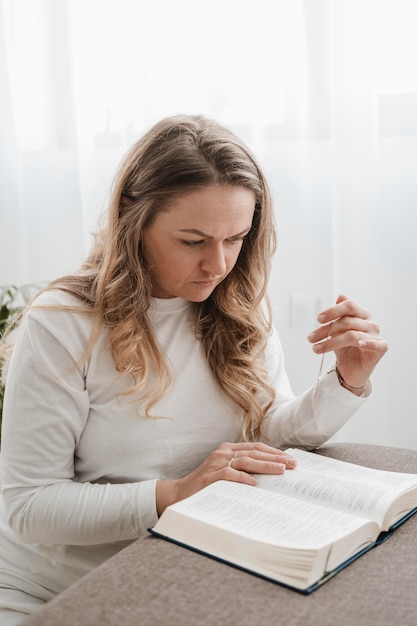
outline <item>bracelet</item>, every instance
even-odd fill
[[[338,369],[337,365],[336,364],[335,370],[338,380],[341,386],[345,387],[352,390],[362,391],[368,386],[368,382],[363,386],[357,387],[349,385],[343,378],[341,374]]]

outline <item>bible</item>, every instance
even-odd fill
[[[214,482],[193,495],[168,507],[149,532],[202,554],[304,593],[312,592],[362,554],[386,540],[397,527],[417,511],[417,475],[377,470],[296,449],[286,450],[297,459],[297,466],[281,475],[258,475],[256,487],[225,481]]]

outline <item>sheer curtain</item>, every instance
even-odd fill
[[[296,391],[301,391],[314,377],[318,364],[303,336],[315,325],[314,314],[343,291],[373,310],[392,349],[374,376],[378,392],[372,402],[353,420],[342,437],[417,447],[417,433],[413,427],[412,366],[417,345],[413,332],[416,303],[417,256],[414,242],[417,218],[417,42],[414,31],[417,13],[415,0],[213,0],[206,2],[181,0],[0,0],[0,284],[46,280],[77,267],[86,251],[99,214],[105,206],[112,176],[123,154],[142,131],[164,115],[180,112],[203,112],[232,127],[255,150],[269,178],[274,195],[280,241],[270,288],[277,322],[286,349],[287,365]]]

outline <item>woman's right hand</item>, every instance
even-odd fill
[[[156,503],[158,515],[162,514],[166,507],[195,493],[209,484],[218,480],[226,480],[243,483],[250,485],[256,485],[256,479],[254,474],[281,474],[287,469],[293,469],[296,465],[296,460],[285,452],[259,442],[247,442],[243,443],[223,443],[206,458],[194,471],[182,478],[173,480],[161,480],[156,483]]]

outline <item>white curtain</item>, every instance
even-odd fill
[[[77,267],[87,251],[98,215],[105,206],[112,177],[123,154],[144,129],[163,116],[179,112],[203,112],[232,127],[255,151],[268,175],[275,199],[280,241],[271,288],[276,317],[286,349],[288,368],[297,392],[310,382],[318,363],[305,344],[304,334],[315,325],[314,313],[334,300],[343,291],[373,310],[393,348],[375,376],[381,387],[364,431],[360,415],[350,428],[348,436],[417,447],[417,429],[411,430],[413,366],[417,343],[413,330],[417,298],[417,254],[415,248],[417,217],[417,44],[415,33],[417,2],[412,0],[165,0],[0,0],[0,284],[47,280]],[[402,426],[392,423],[392,412],[405,415]]]

